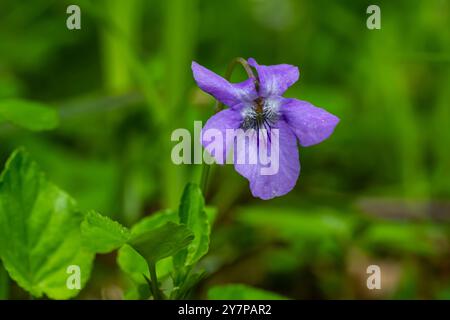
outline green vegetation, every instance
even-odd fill
[[[187,299],[319,299],[385,298],[390,299],[450,299],[450,291],[450,57],[450,1],[377,1],[381,9],[381,30],[366,29],[366,3],[319,0],[230,0],[226,1],[184,0],[83,0],[67,1],[37,0],[30,2],[1,0],[0,9],[0,299],[48,298],[53,299]],[[193,130],[193,120],[207,120],[214,112],[215,101],[196,87],[189,67],[194,60],[224,76],[229,61],[236,57],[254,57],[263,65],[286,63],[299,66],[301,79],[286,94],[325,108],[342,119],[332,137],[317,147],[300,148],[301,174],[294,191],[283,197],[264,202],[251,196],[247,181],[228,166],[211,166],[207,192],[201,192],[202,165],[174,165],[171,160],[171,132],[178,127]],[[81,6],[81,30],[66,29],[66,7],[72,3]],[[368,290],[366,268],[373,264],[381,266],[382,290]],[[69,289],[67,283],[69,265],[80,266],[80,289]],[[246,73],[237,66],[231,80],[236,82],[246,79]]]

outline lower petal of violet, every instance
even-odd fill
[[[300,166],[298,149],[296,136],[285,122],[281,120],[272,128],[272,138],[260,137],[255,133],[249,137],[249,142],[244,149],[235,146],[235,170],[250,181],[250,188],[253,196],[266,200],[286,194],[292,190],[296,184],[300,171]],[[263,154],[270,155],[270,162],[262,161],[258,156],[256,164],[251,164],[249,159],[256,154]],[[244,152],[245,156],[245,163],[239,163],[237,158],[239,152]],[[273,145],[278,142],[278,157],[268,150],[274,150]],[[273,174],[267,174],[268,171]],[[264,170],[266,174],[263,174]]]

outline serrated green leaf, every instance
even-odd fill
[[[285,297],[276,293],[264,290],[241,284],[229,284],[212,287],[208,292],[208,299],[215,300],[282,300],[289,299]]]
[[[33,131],[50,130],[56,128],[59,123],[59,119],[57,110],[44,104],[20,99],[2,99],[0,102],[0,117],[2,120],[6,120],[16,125]]]
[[[0,256],[7,271],[12,279],[34,296],[40,297],[44,294],[51,298],[64,299],[72,297],[78,294],[79,290],[72,290],[67,287],[66,282],[68,278],[67,268],[72,265],[79,266],[81,271],[81,287],[83,287],[90,275],[94,254],[82,247],[80,225],[83,219],[83,214],[78,210],[75,202],[70,196],[48,181],[35,162],[31,160],[27,153],[20,149],[14,152],[8,161],[0,179]]]
[[[129,243],[137,251],[150,263],[155,263],[162,259],[173,255],[185,248],[191,243],[194,237],[193,233],[185,226],[176,224],[172,222],[168,222],[163,225],[133,238]]]
[[[192,265],[207,253],[209,249],[210,231],[210,226],[207,214],[205,210],[204,198],[200,189],[196,184],[190,183],[185,187],[179,209],[179,213],[180,223],[185,224],[193,233],[195,237],[191,244],[189,245],[185,254],[185,265]]]
[[[97,253],[108,253],[124,245],[130,238],[130,231],[119,223],[94,211],[90,211],[85,217],[81,227],[83,242],[88,248]]]

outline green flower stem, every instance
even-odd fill
[[[231,77],[236,65],[240,64],[244,69],[248,76],[250,78],[254,79],[256,88],[259,89],[259,80],[254,74],[252,69],[248,63],[245,59],[241,57],[237,57],[232,60],[229,64],[226,70],[224,78],[230,82]],[[210,169],[210,165],[203,162],[202,167],[202,172],[200,182],[200,187],[205,198],[206,194],[208,185],[208,181]],[[216,100],[214,108],[216,114],[223,109],[223,105],[220,101]]]
[[[206,194],[208,185],[208,181],[210,169],[210,165],[207,164],[203,162],[202,166],[202,170],[200,186],[204,197],[206,197]]]
[[[163,298],[158,286],[158,282],[157,277],[155,263],[149,263],[149,269],[151,284],[154,300],[162,300]]]

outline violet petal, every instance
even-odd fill
[[[255,88],[254,79],[249,79],[239,83],[230,83],[222,77],[195,62],[192,62],[192,69],[194,77],[199,87],[204,91],[208,93],[227,106],[232,107],[244,101],[252,101],[257,98],[257,93]]]
[[[280,96],[292,85],[299,79],[299,69],[295,66],[286,64],[270,65],[272,66],[259,65],[253,58],[249,58],[248,63],[257,70],[259,79],[260,86],[259,91],[260,96],[264,97],[268,97],[274,95]]]
[[[235,137],[229,135],[227,140],[226,129],[235,129],[239,128],[242,122],[242,117],[239,111],[234,109],[226,109],[217,113],[208,119],[202,130],[201,137],[201,142],[205,149],[216,159],[216,163],[221,164],[225,163],[228,151],[231,147]],[[219,131],[222,135],[223,142],[222,147],[223,152],[222,156],[217,156],[210,151],[213,151],[210,145],[215,141],[206,141],[204,134],[211,129],[215,129]],[[240,109],[242,108],[241,104],[236,106],[236,109]]]
[[[323,109],[315,106],[308,102],[295,99],[285,99],[280,108],[281,113],[287,123],[294,132],[302,146],[309,146],[320,143],[329,137],[333,133],[335,126],[339,123],[339,118]]]
[[[278,173],[271,175],[261,175],[261,169],[263,166],[259,160],[257,164],[238,164],[235,158],[235,168],[237,172],[249,180],[250,184],[250,188],[253,196],[258,197],[265,200],[284,195],[291,191],[294,187],[299,176],[300,170],[299,154],[297,144],[297,140],[294,134],[287,124],[281,119],[273,128],[278,129],[279,145]],[[250,140],[249,147],[245,151],[247,160],[249,158],[249,154],[253,152],[257,152],[257,134],[254,134]],[[270,142],[266,139],[260,139],[259,144],[259,148],[263,148],[265,153],[270,147]],[[242,152],[240,149],[238,152]]]

